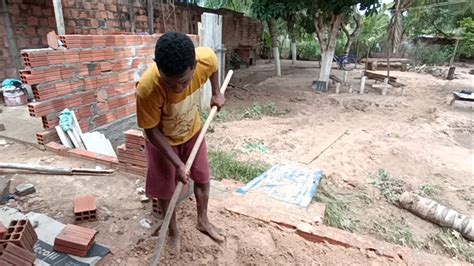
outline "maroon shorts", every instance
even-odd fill
[[[175,166],[166,158],[165,154],[158,150],[150,143],[146,140],[145,148],[147,156],[146,194],[149,198],[170,199],[175,189],[177,182]],[[208,162],[207,147],[204,139],[191,168],[191,178],[195,183],[206,184],[210,182],[210,175]],[[198,133],[186,143],[176,146],[172,146],[173,150],[185,164],[200,133]]]

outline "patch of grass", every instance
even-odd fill
[[[373,175],[374,180],[372,183],[375,187],[379,189],[382,195],[391,203],[396,204],[398,201],[400,196],[403,192],[402,185],[403,187],[403,181],[397,179],[392,176],[384,169],[380,169],[378,172]]]
[[[278,114],[277,112],[277,108],[274,102],[268,101],[265,105],[261,105],[257,103],[254,103],[250,106],[244,109],[242,113],[242,118],[255,119],[260,119],[264,116],[273,116]]]
[[[235,159],[235,154],[229,152],[225,152],[220,150],[209,151],[209,159],[210,167],[214,177],[218,180],[225,179],[231,179],[245,183],[251,180],[264,172],[268,167],[268,166],[262,163],[254,162],[245,162],[239,161]]]
[[[226,110],[220,110],[222,111],[218,112],[214,118],[213,122],[224,122],[232,120],[232,116],[230,112]],[[209,115],[210,110],[200,110],[200,116],[203,123],[206,121]]]
[[[351,232],[352,232],[356,229],[356,225],[354,221],[350,218],[348,216],[350,209],[348,205],[345,201],[340,198],[336,196],[336,193],[331,193],[325,190],[323,186],[320,185],[318,191],[316,198],[316,201],[326,204],[326,209],[324,219],[324,224]]]
[[[393,232],[391,236],[390,237],[392,241],[390,241],[390,242],[401,245],[406,246],[413,248],[419,248],[423,245],[422,244],[413,233],[409,227],[405,224],[401,224],[399,225],[395,225],[392,232]]]
[[[411,230],[409,226],[403,222],[397,224],[392,224],[386,225],[388,224],[381,225],[374,223],[371,230],[376,234],[380,235],[385,241],[396,244],[409,247],[418,249],[422,247],[423,243],[417,238]]]
[[[434,199],[439,193],[440,190],[438,186],[433,185],[426,183],[428,184],[423,184],[418,188],[420,197],[421,196],[426,197]]]
[[[474,243],[471,243],[460,235],[460,233],[452,229],[442,229],[441,232],[434,236],[432,240],[441,247],[443,251],[452,256],[456,258],[465,260],[471,263],[474,263]]]
[[[246,142],[243,147],[245,155],[246,154],[250,154],[254,152],[261,153],[259,154],[264,154],[268,153],[268,149],[264,142],[263,141],[260,141],[256,142]]]

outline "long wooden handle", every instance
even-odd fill
[[[166,214],[160,229],[158,237],[158,242],[155,248],[154,254],[151,261],[150,265],[156,266],[159,262],[161,253],[165,245],[165,241],[166,239],[171,218],[176,206],[178,198],[181,193],[183,186],[183,182],[178,182],[167,209]],[[190,170],[192,166],[196,156],[200,148],[205,135],[213,119],[217,112],[217,107],[213,106],[195,143],[192,150],[190,155],[187,160],[185,167],[186,173]],[[229,71],[221,87],[220,91],[223,95],[227,87],[233,74],[233,70],[229,70]]]

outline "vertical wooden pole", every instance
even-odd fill
[[[153,34],[154,32],[154,0],[147,0],[147,4],[148,18],[148,22],[149,34]]]
[[[384,96],[386,95],[389,84],[388,85],[389,79],[390,78],[385,78],[384,80],[384,84],[382,90],[382,95]]]
[[[6,39],[8,46],[8,52],[10,56],[10,61],[11,59],[14,65],[14,66],[17,70],[22,69],[22,65],[20,60],[20,56],[12,26],[10,15],[8,11],[6,0],[0,0],[0,14],[3,18],[3,23],[5,28],[6,34]]]
[[[366,79],[368,77],[364,76],[361,78],[360,88],[360,92],[358,93],[363,94],[364,94],[365,85]]]
[[[135,14],[133,4],[133,0],[129,0],[128,2],[129,18],[130,18],[131,32],[135,33],[136,31]]]
[[[65,25],[64,21],[63,12],[61,0],[53,0],[53,2],[55,17],[57,28],[58,35],[65,35],[66,33],[65,29]]]

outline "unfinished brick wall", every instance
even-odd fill
[[[47,47],[46,33],[56,28],[52,0],[10,0],[6,2],[6,9],[9,13],[4,13],[0,15],[0,82],[5,78],[12,78],[17,77],[17,70],[11,58],[19,54],[10,55],[8,48],[7,38],[4,20],[7,15],[11,22],[13,29],[15,41],[18,49]]]
[[[132,31],[132,22],[128,0],[86,1],[63,1],[63,15],[65,20],[66,34],[112,34],[128,32]],[[148,19],[146,7],[146,1],[134,0],[132,4],[136,32],[147,32],[148,27],[147,23]]]
[[[154,47],[159,35],[65,35],[59,37],[65,45],[66,49],[55,50],[51,49],[38,49],[22,50],[22,58],[26,68],[20,71],[20,77],[23,83],[31,85],[36,102],[27,105],[31,116],[41,118],[46,131],[37,133],[38,144],[43,144],[59,140],[54,128],[59,122],[58,114],[66,108],[74,110],[82,131],[89,131],[129,116],[135,114],[135,82],[152,62]],[[196,35],[190,35],[195,44],[199,43]]]

